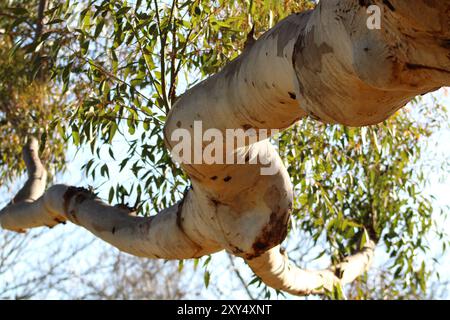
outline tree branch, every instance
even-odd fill
[[[173,133],[182,128],[195,138],[193,126],[196,121],[202,121],[204,131],[211,128],[220,130],[225,138],[227,129],[280,129],[287,128],[308,114],[325,122],[359,126],[383,121],[417,95],[450,84],[450,66],[447,41],[450,37],[447,14],[450,9],[450,0],[417,0],[412,10],[405,0],[371,1],[384,9],[382,30],[368,30],[367,25],[367,9],[362,0],[329,0],[320,2],[314,10],[288,17],[260,38],[238,58],[217,74],[195,86],[179,98],[170,111],[164,128],[165,142],[170,151],[179,143]],[[319,271],[302,270],[292,265],[278,247],[286,237],[293,201],[293,190],[288,173],[276,150],[267,138],[258,135],[258,141],[246,141],[244,145],[235,147],[231,152],[248,160],[245,164],[214,164],[182,163],[183,168],[190,176],[193,187],[179,203],[149,218],[131,216],[121,209],[108,206],[86,190],[57,184],[44,192],[44,185],[35,173],[39,167],[39,159],[31,155],[30,176],[18,201],[0,211],[0,222],[3,228],[18,230],[45,225],[51,225],[68,220],[85,228],[104,240],[124,251],[140,256],[169,259],[181,259],[197,257],[224,249],[245,260],[257,275],[270,286],[299,295],[331,291],[335,285],[345,285],[366,271],[372,260],[375,244],[370,240],[362,250],[334,267]],[[272,175],[260,175],[267,162],[276,172]],[[36,156],[36,146],[30,143],[29,153]]]
[[[151,258],[174,259],[185,259],[198,257],[215,252],[221,248],[216,245],[205,242],[201,243],[193,241],[187,234],[184,225],[192,223],[195,225],[199,223],[188,218],[193,215],[186,215],[186,210],[196,210],[192,195],[187,194],[185,199],[173,206],[152,217],[137,217],[123,209],[107,205],[86,189],[71,187],[64,185],[54,185],[45,192],[46,173],[38,156],[38,141],[32,137],[23,152],[29,174],[29,178],[12,203],[0,211],[0,225],[5,229],[22,232],[26,229],[43,226],[52,227],[62,222],[69,221],[84,227],[100,238],[108,242],[122,250],[137,256],[143,256]]]
[[[304,296],[314,294],[318,295],[328,294],[334,291],[336,287],[343,286],[352,282],[370,268],[373,259],[375,244],[373,241],[369,241],[361,251],[347,258],[341,263],[328,269],[318,271],[301,269],[290,262],[288,256],[281,252],[279,245],[260,256],[254,259],[246,260],[251,269],[260,277],[262,281],[272,288],[296,295]]]
[[[43,24],[44,14],[46,6],[46,0],[40,0],[39,2],[37,18],[36,29],[36,33],[35,37],[36,41],[41,35],[43,30]]]

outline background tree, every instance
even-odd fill
[[[174,1],[168,5],[157,1],[129,3],[121,1],[93,1],[89,4],[74,6],[54,1],[45,12],[46,21],[41,35],[15,44],[13,56],[31,59],[41,69],[43,55],[53,71],[52,88],[65,98],[63,114],[50,113],[50,124],[36,126],[45,143],[51,137],[70,140],[77,146],[89,145],[93,156],[85,165],[86,173],[96,179],[97,186],[110,179],[111,163],[118,165],[120,171],[132,173],[136,178],[132,183],[111,185],[108,192],[102,192],[109,202],[127,203],[143,215],[150,215],[174,203],[181,198],[188,184],[186,175],[172,163],[165,148],[162,129],[168,112],[180,93],[208,75],[215,73],[253,42],[251,37],[260,35],[285,16],[315,6],[311,1],[284,1],[218,1],[213,3],[200,1]],[[419,192],[426,179],[414,166],[424,145],[416,142],[428,137],[446,121],[441,107],[418,109],[416,117],[403,112],[379,127],[352,129],[340,126],[324,126],[305,119],[283,135],[281,148],[295,186],[294,223],[307,232],[317,243],[325,243],[324,251],[339,260],[355,250],[365,229],[371,236],[381,240],[392,257],[392,276],[389,280],[401,285],[402,290],[426,290],[427,266],[414,260],[417,250],[427,251],[423,236],[431,230],[433,223],[431,200]],[[6,11],[14,15],[5,29],[10,35],[19,27],[26,28],[26,22],[34,12],[19,4],[13,10],[10,5]],[[127,152],[119,152],[113,147],[119,138],[128,144]],[[367,297],[370,293],[362,285],[355,297]],[[422,115],[437,121],[419,121]]]
[[[48,1],[14,1],[5,1],[0,4],[0,179],[0,185],[11,187],[2,189],[6,194],[0,201],[3,207],[9,194],[16,190],[16,184],[11,183],[24,171],[24,163],[19,156],[25,137],[31,134],[40,137],[42,142],[40,156],[49,168],[51,173],[63,173],[66,168],[66,138],[61,126],[59,132],[47,135],[49,127],[55,119],[64,119],[70,112],[72,99],[86,99],[86,93],[81,85],[74,87],[69,96],[54,84],[49,57],[52,48],[36,45],[40,40],[54,33],[64,34],[62,29],[44,26],[44,14]],[[159,285],[157,275],[165,274],[169,278],[180,280],[177,263],[164,264],[165,270],[161,272],[162,263],[149,260],[144,262],[136,258],[125,258],[100,246],[103,252],[96,252],[98,261],[82,271],[74,272],[73,267],[84,253],[92,255],[86,248],[92,246],[93,238],[74,241],[70,246],[63,240],[76,239],[78,233],[74,231],[49,238],[44,230],[24,234],[0,232],[0,298],[5,299],[21,299],[44,298],[57,296],[75,299],[82,298],[113,299],[135,299],[152,298],[156,299],[179,298],[187,294],[182,290],[180,281],[166,281],[164,286]],[[76,41],[69,33],[64,41]],[[95,286],[87,279],[96,278]],[[116,264],[120,258],[122,265]],[[85,282],[80,282],[81,275]],[[142,281],[135,283],[138,278]]]

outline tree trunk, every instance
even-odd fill
[[[225,129],[285,129],[303,117],[310,115],[324,122],[360,126],[378,123],[386,119],[415,96],[450,84],[450,13],[450,0],[387,1],[328,0],[320,2],[314,10],[291,16],[281,22],[245,50],[243,54],[220,72],[194,87],[181,96],[171,110],[165,128],[165,141],[171,151],[179,141],[173,135],[179,128],[190,132],[195,146],[195,121],[202,121],[203,130],[216,128],[225,134]],[[120,249],[135,255],[153,258],[178,259],[198,257],[225,249],[246,260],[255,273],[269,286],[299,295],[324,293],[352,281],[369,268],[375,245],[370,239],[361,250],[338,265],[322,271],[301,270],[290,263],[278,247],[286,236],[293,199],[292,187],[287,171],[276,151],[267,138],[258,135],[253,142],[247,141],[231,151],[245,159],[245,164],[182,164],[192,181],[193,187],[181,202],[150,218],[134,217],[124,210],[105,205],[86,190],[60,185],[52,187],[44,193],[43,168],[37,156],[35,143],[31,143],[25,151],[30,178],[16,201],[1,211],[0,222],[4,229],[17,230],[53,224],[68,220],[81,226]],[[381,9],[381,29],[368,30],[368,5],[378,5]],[[257,158],[277,169],[275,175],[261,175],[262,164],[251,164]]]

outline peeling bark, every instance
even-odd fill
[[[247,48],[242,55],[218,73],[189,90],[177,100],[168,117],[164,132],[167,146],[171,151],[176,142],[170,139],[175,129],[184,129],[193,133],[193,121],[203,121],[203,130],[214,128],[224,131],[228,129],[285,129],[303,117],[309,115],[324,122],[360,126],[377,123],[386,119],[415,96],[450,84],[449,20],[450,0],[418,0],[413,3],[402,0],[381,1],[323,0],[314,10],[288,17]],[[293,265],[278,247],[286,236],[293,199],[293,191],[287,171],[276,151],[267,139],[235,148],[234,153],[245,156],[246,163],[242,165],[182,164],[191,178],[194,188],[188,191],[181,202],[149,218],[137,217],[122,209],[106,205],[86,190],[62,185],[53,186],[45,192],[45,171],[37,155],[37,144],[31,141],[24,153],[30,178],[13,203],[0,212],[0,222],[3,228],[18,231],[68,220],[87,229],[99,237],[126,252],[151,258],[180,259],[198,257],[225,249],[245,259],[254,272],[269,286],[297,295],[322,294],[332,290],[334,286],[349,283],[369,268],[376,243],[369,241],[364,248],[338,265],[322,271],[302,270]],[[373,4],[383,7],[382,26],[380,30],[367,30],[367,6]],[[265,177],[260,174],[261,165],[250,165],[250,160],[258,156],[273,163],[278,170],[277,174]]]

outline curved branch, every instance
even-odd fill
[[[279,246],[273,248],[256,258],[245,261],[257,276],[267,285],[275,289],[287,292],[294,295],[298,295],[302,296],[314,294],[326,294],[332,292],[336,287],[343,286],[352,282],[370,268],[374,254],[375,244],[373,241],[369,241],[358,253],[348,257],[341,263],[324,270],[309,270],[301,269],[293,264]]]
[[[47,180],[47,172],[45,168],[41,162],[39,156],[38,157],[39,145],[37,139],[34,137],[30,137],[28,142],[23,150],[23,158],[27,169],[28,175],[28,180],[24,186],[18,193],[14,199],[12,203],[18,203],[24,201],[33,201],[38,199],[44,192]]]
[[[38,141],[32,137],[24,149],[23,154],[27,167],[29,177],[23,188],[19,191],[13,202],[0,211],[0,225],[5,229],[22,232],[26,229],[44,226],[51,227],[66,221],[70,221],[85,228],[100,238],[123,251],[139,256],[167,259],[185,259],[198,257],[216,252],[222,248],[215,243],[206,241],[196,243],[188,235],[189,230],[185,230],[185,225],[194,226],[198,225],[198,221],[193,221],[196,216],[185,212],[200,210],[189,192],[182,201],[152,217],[137,217],[127,210],[105,204],[88,190],[64,185],[55,185],[45,191],[46,178],[47,174],[38,156]]]
[[[12,208],[16,213],[12,216],[7,216],[2,214],[5,209],[0,211],[0,221],[3,228],[12,230],[18,232],[25,232],[23,230],[31,227],[44,225],[53,226],[56,224],[54,219],[44,218],[37,212],[34,210],[28,210],[32,203],[36,202],[43,194],[45,190],[47,179],[47,172],[42,164],[38,155],[39,145],[37,139],[31,136],[23,150],[23,157],[28,173],[28,178],[24,186],[19,191],[7,208]]]
[[[189,90],[177,100],[168,116],[164,131],[166,144],[171,151],[178,141],[172,135],[178,128],[190,133],[195,147],[197,137],[194,131],[196,121],[202,121],[203,130],[215,128],[224,134],[227,129],[270,129],[285,129],[308,114],[325,122],[360,126],[383,121],[417,95],[450,84],[450,62],[448,52],[450,0],[416,0],[413,11],[404,0],[374,0],[370,2],[384,9],[382,30],[367,30],[367,1],[349,0],[329,0],[320,2],[315,10],[288,17],[264,35],[222,71]],[[369,242],[362,251],[348,258],[337,266],[321,271],[302,270],[292,265],[279,249],[279,244],[285,239],[293,200],[293,191],[287,171],[277,152],[268,139],[258,135],[256,140],[234,148],[232,154],[242,156],[246,164],[182,164],[194,186],[181,202],[150,218],[136,217],[121,209],[106,205],[87,190],[61,185],[53,186],[45,192],[45,172],[37,155],[37,144],[31,141],[24,153],[30,177],[14,202],[0,212],[0,222],[3,228],[19,231],[28,228],[46,225],[51,226],[67,220],[84,227],[99,237],[126,252],[151,258],[180,259],[196,257],[225,249],[246,260],[255,273],[271,287],[301,295],[331,291],[335,285],[343,285],[352,281],[370,267],[375,243]],[[276,172],[272,175],[261,176],[262,164],[251,164],[255,158],[272,165]],[[206,145],[200,144],[203,152]]]

